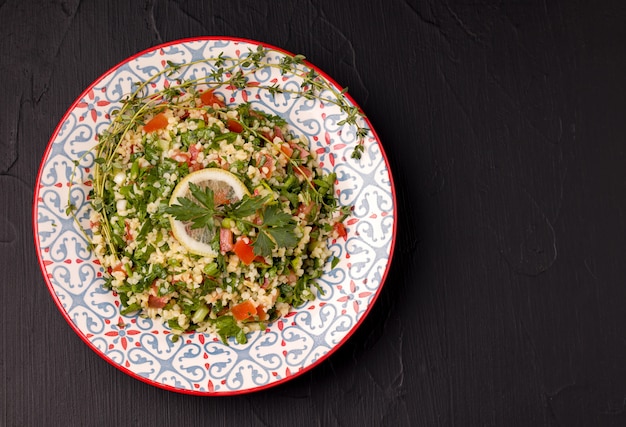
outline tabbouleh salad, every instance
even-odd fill
[[[265,324],[287,314],[290,308],[314,299],[321,290],[315,281],[336,261],[328,247],[328,240],[347,236],[343,224],[350,209],[339,206],[334,189],[336,176],[321,169],[306,139],[292,134],[281,117],[255,109],[247,103],[227,107],[221,97],[209,89],[190,89],[170,99],[150,98],[124,114],[134,114],[122,132],[104,132],[96,149],[95,181],[101,184],[90,195],[93,212],[90,219],[93,249],[105,271],[105,284],[120,297],[123,315],[139,312],[144,316],[163,320],[176,335],[191,331],[217,333],[225,342],[230,336],[240,343],[246,343],[246,333],[265,328]]]

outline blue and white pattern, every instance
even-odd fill
[[[139,54],[111,70],[87,89],[68,111],[52,137],[42,162],[35,195],[34,224],[40,263],[49,290],[67,321],[85,342],[105,359],[123,371],[150,384],[178,392],[206,395],[243,393],[278,384],[316,365],[346,340],[360,323],[379,293],[388,269],[393,250],[396,226],[396,205],[392,179],[383,150],[373,130],[365,140],[365,151],[360,161],[349,157],[358,141],[354,129],[348,125],[337,125],[346,116],[333,104],[286,95],[274,95],[254,85],[239,90],[217,89],[229,104],[247,101],[258,108],[284,117],[295,134],[303,134],[308,138],[324,170],[336,172],[339,183],[337,187],[340,203],[354,206],[353,214],[346,222],[348,237],[330,243],[331,251],[342,260],[333,270],[329,265],[319,284],[325,293],[312,303],[293,310],[285,317],[270,324],[265,331],[249,334],[247,344],[241,345],[232,340],[227,346],[214,336],[198,333],[188,334],[174,343],[169,329],[158,322],[136,316],[121,316],[117,296],[103,288],[103,271],[88,245],[82,230],[65,212],[69,200],[74,205],[83,228],[89,229],[89,204],[94,158],[90,151],[97,142],[97,135],[106,129],[123,96],[133,91],[134,82],[144,81],[167,66],[167,62],[188,63],[198,59],[216,57],[222,52],[225,57],[240,57],[257,48],[256,42],[236,39],[201,38],[170,43]],[[300,81],[294,76],[281,76],[277,70],[265,68],[255,73],[252,79],[262,84],[275,83],[284,88],[299,89]],[[182,74],[171,78],[191,78],[204,75],[214,68],[209,62],[183,68]],[[287,53],[264,44],[271,49],[267,61],[277,62]],[[149,89],[163,88],[168,77],[160,76]]]

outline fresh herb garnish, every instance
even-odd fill
[[[191,193],[198,203],[186,197],[179,197],[177,200],[179,204],[168,207],[165,212],[173,216],[178,220],[191,223],[191,228],[197,229],[198,228],[208,227],[210,229],[214,229],[214,218],[216,214],[214,203],[214,194],[210,187],[206,187],[203,191],[200,187],[193,183],[189,183],[189,188]]]
[[[217,332],[224,343],[227,344],[228,337],[235,337],[236,342],[240,344],[244,344],[247,342],[247,338],[245,334],[242,329],[238,326],[237,322],[233,316],[227,315],[219,316],[219,317],[213,321],[216,327]]]
[[[263,214],[263,222],[259,229],[259,234],[253,244],[255,255],[266,256],[270,256],[275,246],[287,248],[295,246],[299,241],[295,234],[295,221],[291,215],[283,211],[276,205],[270,205],[265,208]]]
[[[204,191],[195,184],[190,183],[189,188],[196,201],[186,197],[177,198],[178,203],[167,208],[166,212],[178,220],[190,223],[191,228],[201,228],[205,227],[214,232],[216,218],[227,218],[244,224],[248,227],[256,229],[256,236],[253,241],[254,254],[265,257],[271,256],[273,248],[289,248],[295,246],[298,242],[295,230],[296,223],[292,215],[281,210],[278,204],[269,204],[271,196],[245,196],[235,204],[214,207],[213,192],[207,187]],[[262,222],[248,220],[247,218],[257,213],[261,216]]]

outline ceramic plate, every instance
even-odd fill
[[[261,87],[276,84],[284,88],[299,87],[302,82],[295,76],[282,75],[274,68],[255,73],[245,88],[222,88],[217,90],[229,104],[247,102],[285,118],[295,134],[307,136],[323,168],[337,173],[339,203],[353,206],[353,214],[347,221],[348,237],[330,243],[331,251],[341,260],[333,270],[329,268],[318,282],[326,292],[311,303],[292,310],[287,316],[268,325],[266,331],[250,333],[244,346],[231,341],[226,345],[215,336],[201,333],[186,334],[176,342],[168,329],[159,322],[137,316],[121,316],[118,298],[103,287],[103,272],[78,224],[65,214],[69,199],[75,205],[79,221],[87,229],[90,209],[88,195],[91,189],[94,155],[84,155],[97,143],[97,135],[108,127],[113,110],[119,109],[121,97],[133,91],[134,83],[149,79],[171,62],[181,64],[219,56],[237,58],[257,49],[260,43],[241,39],[196,38],[168,43],[137,54],[107,72],[83,92],[66,113],[51,138],[41,164],[35,191],[33,218],[35,242],[42,271],[50,293],[65,319],[86,344],[111,364],[139,380],[172,391],[201,395],[226,395],[250,392],[280,384],[315,367],[346,341],[364,319],[379,294],[389,268],[396,233],[396,204],[392,178],[384,151],[370,123],[365,119],[363,124],[371,130],[364,141],[364,153],[359,161],[350,156],[358,142],[354,126],[340,123],[347,114],[331,103],[269,92]],[[201,61],[184,69],[184,78],[205,75],[215,69],[214,64]],[[275,64],[289,52],[262,43],[270,51],[264,60]],[[171,77],[162,75],[149,86],[149,91],[167,86]],[[340,93],[341,88],[328,76],[307,62],[305,67],[316,71]],[[357,106],[346,93],[340,96],[351,106]],[[82,157],[73,179],[74,161]]]

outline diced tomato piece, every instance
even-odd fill
[[[233,234],[231,230],[227,228],[220,228],[220,248],[221,252],[228,252],[232,250],[233,248]]]
[[[292,147],[287,144],[282,144],[280,147],[280,151],[284,154],[289,158],[292,156],[294,151]]]
[[[291,285],[295,285],[297,281],[297,276],[293,270],[289,270],[289,271],[286,276],[287,280],[287,283]]]
[[[169,298],[168,296],[164,296],[160,297],[150,294],[148,300],[148,306],[152,308],[163,308],[166,304]],[[151,286],[152,290],[156,293],[157,293],[157,286],[156,279]]]
[[[201,150],[194,145],[191,145],[188,152],[180,151],[176,151],[169,157],[171,158],[180,164],[186,163],[191,171],[196,171],[204,168],[203,164],[197,161],[197,157]]]
[[[200,98],[203,104],[204,105],[212,107],[215,103],[216,104],[220,107],[224,107],[225,105],[224,101],[215,95],[213,89],[203,92],[200,96]]]
[[[241,123],[236,120],[232,119],[228,119],[226,124],[229,130],[232,132],[238,133],[242,133],[244,129]]]
[[[153,295],[149,295],[148,302],[148,306],[151,308],[162,308],[166,305],[168,298],[167,296],[161,297],[157,297]]]
[[[276,126],[275,125],[273,129],[274,133],[274,137],[278,137],[282,140],[284,141],[284,137],[282,132],[280,128],[281,127]]]
[[[254,117],[258,119],[264,119],[264,116],[256,110],[252,109],[250,109],[248,114],[249,114],[250,117]]]
[[[190,164],[190,159],[191,157],[189,153],[187,152],[175,151],[170,157],[174,160],[180,164],[185,163]]]
[[[239,239],[234,245],[233,250],[243,263],[247,265],[251,264],[255,260],[254,250],[252,245],[248,243],[243,239]]]
[[[263,224],[263,219],[260,215],[256,214],[255,213],[252,219],[252,222],[257,225],[259,225],[259,226]],[[258,192],[257,194],[254,195],[258,195]]]
[[[122,262],[119,262],[113,267],[109,269],[109,273],[117,272],[121,272],[125,274],[123,275],[126,275],[126,271]]]
[[[154,132],[154,131],[166,128],[168,124],[168,120],[164,113],[160,113],[155,116],[149,121],[144,126],[143,130],[147,133]]]
[[[308,168],[304,166],[298,165],[300,166],[294,166],[294,171],[296,175],[305,177],[308,179],[310,179],[312,175],[312,171]]]
[[[261,321],[267,320],[269,317],[265,311],[264,307],[260,305],[256,307],[256,314]]]
[[[192,161],[196,161],[199,153],[202,151],[200,150],[202,149],[198,148],[197,144],[191,144],[189,147],[188,153],[189,153],[191,162]]]
[[[312,212],[317,213],[317,206],[315,202],[311,201],[307,204],[301,203],[298,207],[297,211],[297,215],[304,213],[305,217],[308,217],[311,213]],[[314,210],[315,207],[315,212]]]
[[[260,164],[259,169],[264,177],[268,179],[271,177],[274,171],[275,163],[274,158],[267,154],[263,154],[263,155],[257,158],[257,164]],[[263,165],[260,165],[262,161]]]
[[[265,139],[271,142],[273,141],[273,132],[262,131],[261,133]]]
[[[299,150],[300,154],[300,158],[304,159],[310,155],[310,152],[306,149],[299,145],[293,141],[290,141],[289,144],[293,151],[298,150]]]
[[[343,223],[341,222],[336,222],[333,226],[334,230],[337,234],[340,238],[341,237],[345,240],[347,240],[347,231]]]
[[[257,314],[256,308],[253,303],[248,300],[243,302],[232,307],[231,311],[236,320],[245,320]]]
[[[124,237],[125,241],[129,242],[133,240],[133,236],[131,231],[130,222],[126,221],[125,222],[125,235]]]
[[[257,257],[256,255],[253,261],[255,262],[267,264],[265,257],[258,255]]]

